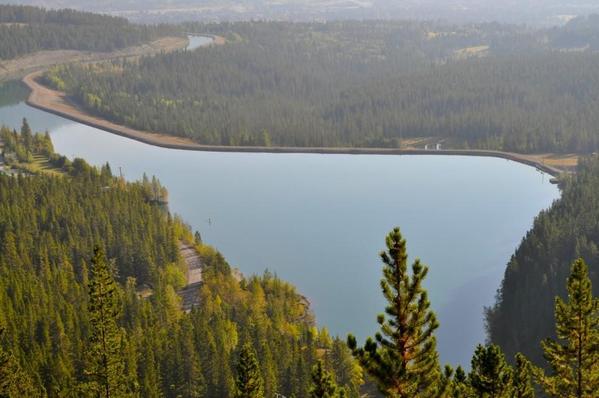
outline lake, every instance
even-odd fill
[[[49,130],[57,152],[73,157],[81,157],[96,165],[109,162],[117,174],[120,169],[127,179],[138,179],[145,173],[157,176],[170,191],[170,210],[179,214],[196,230],[200,231],[204,241],[217,247],[231,263],[246,274],[261,273],[267,269],[297,286],[310,300],[320,326],[325,326],[335,335],[356,334],[361,341],[376,330],[376,314],[383,312],[384,303],[379,287],[382,267],[377,254],[384,248],[384,236],[395,226],[400,226],[407,241],[410,260],[418,257],[431,268],[425,285],[441,323],[437,335],[442,362],[468,365],[475,344],[484,342],[483,308],[492,304],[507,262],[539,211],[548,207],[560,195],[557,187],[549,183],[549,177],[530,167],[502,159],[452,156],[406,156],[228,153],[193,152],[154,147],[67,120],[24,105],[24,90],[9,84],[0,91],[0,123],[17,128],[25,116],[36,131]]]
[[[205,36],[193,36],[189,35],[188,37],[189,41],[187,48],[187,50],[194,50],[208,45],[212,43],[213,42],[213,38]]]

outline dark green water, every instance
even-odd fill
[[[466,157],[205,153],[157,148],[91,128],[29,107],[23,103],[23,91],[13,88],[0,92],[0,122],[17,128],[25,116],[36,130],[50,129],[56,150],[70,157],[80,156],[97,165],[110,161],[114,171],[120,168],[128,179],[139,178],[144,172],[158,176],[170,191],[170,208],[200,231],[205,241],[219,248],[231,263],[247,274],[263,272],[267,268],[292,283],[311,300],[320,325],[340,335],[352,332],[363,338],[376,330],[375,317],[385,306],[378,285],[381,267],[377,255],[384,246],[384,235],[395,226],[400,226],[407,239],[410,256],[419,256],[431,268],[426,285],[441,322],[437,337],[443,362],[468,364],[474,345],[484,341],[483,307],[491,304],[509,258],[539,212],[560,196],[557,188],[549,183],[549,177],[530,167],[501,159]]]

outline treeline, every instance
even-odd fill
[[[563,50],[577,50],[577,51],[589,49],[595,51],[599,49],[599,15],[593,14],[586,16],[581,16],[571,19],[565,26],[549,29],[547,31],[547,38],[553,47]]]
[[[354,336],[348,336],[348,345],[364,369],[373,379],[385,397],[404,398],[534,398],[540,389],[549,397],[562,398],[566,397],[595,398],[599,389],[599,298],[593,295],[588,265],[581,258],[572,263],[566,285],[567,297],[555,299],[555,324],[556,338],[537,339],[532,343],[543,349],[545,361],[535,364],[518,352],[509,362],[499,346],[492,344],[478,345],[472,357],[469,374],[459,367],[454,371],[450,366],[440,367],[436,344],[435,330],[440,326],[434,313],[430,308],[427,291],[422,287],[429,269],[417,259],[408,269],[406,243],[399,229],[395,228],[386,236],[386,250],[380,254],[383,265],[382,292],[387,302],[385,312],[376,317],[380,328],[374,338],[368,338],[364,346],[359,347]]]
[[[534,343],[539,338],[554,336],[552,325],[554,321],[552,309],[553,300],[555,296],[565,297],[564,283],[569,271],[569,264],[575,259],[582,256],[589,265],[595,295],[599,294],[599,249],[597,245],[599,241],[599,204],[596,200],[599,196],[599,159],[594,156],[589,159],[581,161],[576,174],[563,182],[562,196],[550,209],[541,213],[537,218],[532,229],[525,237],[510,261],[497,297],[497,304],[487,312],[487,320],[490,339],[501,346],[509,354],[520,351],[536,359],[541,357],[540,348]]]
[[[168,34],[177,34],[178,30],[171,26],[162,25],[158,26],[147,26],[130,24],[126,19],[72,10],[48,10],[31,6],[0,5],[0,59],[9,59],[40,50],[59,50],[57,49],[106,52],[146,42]]]
[[[10,163],[12,160],[20,162],[32,162],[34,154],[42,154],[48,157],[55,155],[52,142],[48,132],[44,134],[34,134],[31,129],[26,119],[24,119],[20,132],[4,127],[0,127],[0,141],[3,145],[2,152],[5,162]]]
[[[449,63],[403,77],[385,76],[342,92],[339,101],[323,111],[325,119],[349,136],[346,141],[379,146],[398,145],[401,138],[435,137],[447,147],[493,149],[522,152],[567,152],[590,153],[599,149],[599,118],[594,110],[599,103],[599,56],[593,53],[573,54],[546,53],[526,56],[501,56]]]
[[[26,119],[24,118],[20,131],[12,130],[4,126],[0,126],[0,142],[2,146],[2,159],[6,166],[15,169],[17,173],[37,174],[47,172],[49,168],[55,172],[76,176],[89,174],[91,168],[82,158],[69,159],[65,156],[55,153],[49,132],[41,133],[33,133]],[[155,198],[156,202],[162,203],[167,196],[166,190],[154,177],[151,182],[145,175],[141,183],[147,191],[147,196]],[[47,168],[32,167],[36,161],[47,162]]]
[[[345,22],[321,24],[272,23],[189,25],[189,29],[209,31],[227,37],[227,45],[145,58],[139,61],[55,68],[44,77],[46,84],[69,93],[76,102],[90,112],[136,128],[186,137],[201,143],[214,145],[399,147],[412,138],[432,137],[446,147],[492,149],[523,152],[591,152],[599,149],[596,109],[599,93],[599,56],[592,52],[564,53],[552,49],[565,30],[536,32],[494,24],[458,27],[416,22]]]
[[[271,397],[275,393],[299,397],[307,396],[310,388],[312,368],[319,358],[338,384],[346,386],[349,396],[356,397],[362,376],[344,343],[315,328],[313,317],[303,298],[287,283],[268,273],[238,281],[221,254],[196,240],[187,226],[171,215],[154,199],[164,191],[156,180],[128,183],[112,176],[109,165],[98,169],[87,165],[83,172],[61,177],[0,175],[0,355],[0,396],[96,397],[105,379],[98,361],[106,353],[98,351],[99,329],[116,338],[106,342],[109,349],[111,380],[118,369],[120,392],[111,396],[172,397],[222,397],[235,395],[238,373],[236,369],[242,346],[249,345],[258,358],[263,391]],[[181,300],[176,291],[184,285],[186,266],[180,257],[178,244],[182,241],[194,245],[204,266],[202,288],[198,291],[202,305],[186,314],[181,309]],[[104,259],[92,258],[95,248],[105,254]],[[113,292],[103,300],[98,299],[99,292]],[[99,272],[99,263],[104,263],[105,271]]]
[[[29,95],[29,91],[25,85],[18,81],[11,81],[7,82],[0,83],[0,107],[4,107],[14,105],[16,105],[20,102],[24,101]]]
[[[422,65],[423,57],[410,57],[410,49],[425,40],[424,30],[418,23],[392,24],[345,23],[331,24],[242,23],[204,26],[192,25],[188,28],[227,36],[228,44],[195,51],[141,59],[139,63],[115,63],[90,68],[78,67],[53,70],[45,79],[55,87],[67,89],[86,108],[120,122],[140,128],[189,137],[208,144],[241,145],[317,145],[333,145],[337,141],[324,120],[318,116],[319,109],[334,98],[339,86],[346,86],[355,80],[373,75],[392,64],[402,65],[402,69],[413,70]],[[405,42],[391,43],[393,35],[401,36]],[[390,58],[389,63],[380,63],[381,58]]]
[[[519,353],[505,355],[498,345],[479,345],[473,354],[470,371],[439,364],[435,334],[439,325],[423,285],[429,269],[417,259],[408,269],[406,242],[397,228],[386,237],[386,250],[380,254],[383,265],[382,292],[388,303],[384,313],[376,317],[381,330],[362,347],[349,335],[347,344],[314,327],[313,316],[294,287],[269,274],[238,279],[220,253],[202,243],[181,220],[172,217],[154,198],[163,190],[156,179],[131,184],[113,176],[108,165],[98,169],[88,165],[84,172],[67,177],[33,176],[0,177],[0,396],[99,397],[268,397],[279,394],[289,397],[338,398],[359,396],[366,372],[384,396],[406,398],[534,398],[538,385],[548,396],[594,398],[599,386],[599,299],[593,295],[592,285],[597,273],[581,259],[562,262],[554,240],[543,234],[532,246],[557,258],[550,266],[565,279],[544,277],[541,290],[534,290],[535,275],[516,275],[536,297],[521,296],[521,306],[535,312],[534,323],[544,323],[543,312],[550,302],[538,301],[552,294],[548,286],[566,286],[555,301],[552,339],[540,333],[528,342],[541,347],[546,361],[531,360]],[[580,212],[582,203],[592,202],[599,179],[599,158],[582,162],[579,175],[565,186],[564,199],[545,214],[559,214],[563,202],[580,201],[570,207],[578,226],[563,224],[552,228],[538,220],[528,239],[539,229],[550,232],[563,227],[562,241],[578,240],[574,254],[595,260],[589,253],[598,252],[581,223],[591,226],[597,217],[593,212]],[[178,252],[181,241],[194,246],[203,264],[203,282],[198,292],[201,304],[185,314],[176,290],[185,285],[185,265]],[[493,318],[527,333],[531,328],[515,319]],[[513,261],[505,277],[519,268]]]

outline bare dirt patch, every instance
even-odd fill
[[[215,35],[214,37],[213,35],[214,44],[217,45],[222,45],[226,44],[226,40],[225,38],[221,36]]]
[[[553,154],[550,153],[546,154],[541,154],[529,155],[529,157],[538,161],[544,164],[557,168],[561,169],[572,170],[576,168],[580,155],[574,153],[570,154]]]

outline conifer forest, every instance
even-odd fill
[[[0,398],[599,398],[599,17],[579,1],[551,1],[551,10],[563,10],[548,18],[549,0],[526,1],[474,13],[485,1],[430,0],[423,18],[413,13],[414,2],[350,1],[213,2],[208,0],[100,2],[40,0],[0,4]],[[339,253],[374,241],[367,225],[345,224],[315,247],[293,238],[292,231],[324,228],[330,213],[358,221],[356,203],[370,202],[367,218],[385,221],[386,229],[369,255],[368,272],[381,279],[377,287],[348,292],[329,285],[337,301],[350,295],[381,304],[377,315],[354,312],[352,322],[368,316],[372,332],[366,339],[360,331],[342,334],[319,319],[323,303],[304,292],[305,282],[272,260],[282,252],[290,262],[310,250],[324,259],[305,266],[311,282],[346,281],[358,275]],[[490,174],[482,184],[422,174],[412,163],[384,163],[387,186],[367,182],[378,169],[366,160],[383,155],[487,160],[514,180],[513,201],[475,203],[471,193],[505,180]],[[525,170],[533,175],[544,196],[556,192],[545,208],[535,207],[525,235],[486,230],[496,244],[511,254],[502,262],[482,254],[476,239],[451,247],[467,223],[451,215],[452,209],[486,206],[486,214],[527,206],[538,198],[526,190]],[[502,270],[492,303],[480,303],[479,326],[442,317],[449,304],[457,315],[462,309],[429,280],[441,274],[453,282],[467,274],[453,258],[474,258],[484,267]],[[224,232],[219,219],[190,220],[179,214],[207,204],[202,195],[222,185],[237,185],[218,197],[219,205],[242,209]],[[483,327],[485,337],[471,347],[453,347],[469,356],[469,363],[451,363],[439,347],[445,324],[461,332]],[[431,250],[446,254],[447,264],[427,264],[430,253],[415,227],[425,218],[435,220],[449,242]],[[218,232],[231,244],[260,253],[264,271],[248,272],[238,254],[213,245]],[[447,195],[441,208],[404,209],[407,197],[426,202],[427,182],[462,195]],[[246,243],[231,231],[276,204],[274,220],[256,222]],[[313,173],[345,172],[320,184],[302,186],[296,166]],[[187,170],[177,169],[186,191],[163,185],[170,163],[184,162]],[[278,232],[265,249],[250,246],[268,226]],[[488,289],[482,271],[459,286],[463,289]],[[344,268],[331,277],[325,252],[334,250]],[[297,203],[311,218],[286,218],[293,210],[281,198]],[[319,161],[335,157],[356,161],[362,170]],[[274,187],[273,201],[254,204],[262,187]],[[131,149],[127,165],[106,161],[124,156],[119,144]],[[160,175],[144,170],[132,177],[149,157]],[[259,163],[263,156],[296,164],[286,170],[285,163]],[[257,180],[247,180],[243,168],[257,167]],[[542,7],[544,24],[529,15]],[[412,167],[410,179],[393,167]],[[188,153],[203,154],[201,169]],[[90,156],[78,156],[77,146],[86,145]],[[514,13],[487,17],[496,9]]]

